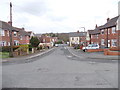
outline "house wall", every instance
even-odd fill
[[[118,40],[119,36],[118,34],[120,33],[120,30],[116,30],[115,33],[112,33],[112,27],[110,28],[102,29],[100,34],[96,35],[98,34],[91,35],[91,43],[95,44],[99,44],[101,48],[102,47],[107,47],[107,39],[108,41],[108,47],[117,47],[118,45],[118,41],[120,44],[119,38]],[[116,40],[116,44],[115,42],[116,46],[113,46],[112,42],[113,44],[113,40]],[[102,35],[102,33],[104,29],[104,33]],[[109,32],[107,35],[107,29],[108,31],[109,29],[108,33]],[[104,40],[104,41],[102,44],[102,40]]]
[[[71,47],[72,45],[73,44],[81,44],[79,43],[80,39],[79,37],[71,37],[69,38],[70,44]]]
[[[9,30],[4,30],[4,36],[1,36],[2,39],[0,39],[0,43],[1,42],[5,41],[6,43],[5,47],[6,46],[9,46],[10,45],[10,41]],[[14,46],[14,43],[15,40],[19,42],[18,33],[17,31],[16,34],[18,36],[14,36],[14,32],[12,32],[12,40],[13,42],[12,42]]]

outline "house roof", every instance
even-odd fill
[[[17,32],[22,36],[30,36],[29,33],[24,30],[24,28],[19,28],[13,27],[20,32]]]
[[[71,32],[70,34],[69,32],[69,37],[79,37],[86,36],[87,32]]]
[[[42,34],[35,34],[36,37],[41,37]]]
[[[107,28],[111,27],[116,26],[118,18],[120,17],[118,16],[115,17],[111,19],[104,25],[103,26],[102,28],[105,29],[103,28]]]
[[[0,28],[4,29],[5,30],[9,30],[10,31],[11,30],[11,26],[6,22],[0,20]],[[12,29],[14,31],[19,31],[17,30],[16,30],[13,26]]]

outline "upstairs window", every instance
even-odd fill
[[[101,39],[101,45],[104,45],[105,41],[104,39]]]
[[[14,37],[18,36],[17,35],[17,32],[14,32]]]
[[[104,30],[101,30],[101,34],[104,34]]]
[[[112,27],[112,33],[116,33],[116,28],[114,27]]]
[[[5,31],[1,29],[0,32],[0,36],[5,36]]]
[[[117,40],[116,39],[112,39],[111,41],[111,45],[114,47],[118,46],[117,45]]]

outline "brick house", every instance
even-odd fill
[[[0,42],[0,46],[10,46],[10,36],[9,31],[10,33],[10,27],[9,23],[2,21],[0,21],[0,38],[1,36]],[[13,26],[12,29],[12,39],[13,43],[12,41],[13,45],[19,45],[18,31],[19,30],[16,30]]]
[[[12,42],[14,46],[16,46],[20,44],[29,44],[30,36],[30,34],[26,32],[23,28],[20,28],[12,27]],[[10,35],[9,32],[10,34],[10,29],[11,27],[9,23],[2,21],[0,21],[0,38],[1,36],[0,41],[0,46],[10,46]]]
[[[86,42],[86,36],[87,32],[82,32],[76,31],[78,32],[73,32],[69,33],[69,40],[70,46],[72,46],[78,44],[83,44],[83,46]]]
[[[53,37],[45,35],[39,34],[35,34],[36,38],[37,36],[40,41],[40,45],[42,45],[52,47],[54,46],[54,43],[59,39],[57,37]]]
[[[91,43],[98,44],[101,46],[99,47],[118,47],[118,44],[119,40],[118,42],[119,38],[118,40],[119,35],[118,35],[120,31],[120,30],[118,30],[117,26],[118,28],[118,22],[117,24],[119,16],[118,16],[116,17],[115,17],[111,19],[108,18],[107,21],[107,23],[101,26],[97,27],[90,33],[91,37]]]
[[[23,29],[25,28],[17,28],[15,29],[19,31],[18,34],[19,40],[19,44],[29,44],[30,42],[30,34]]]

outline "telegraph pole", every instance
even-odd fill
[[[12,57],[13,57],[13,48],[12,35],[12,3],[10,1],[10,33],[9,31],[10,37],[10,51],[9,56]]]

